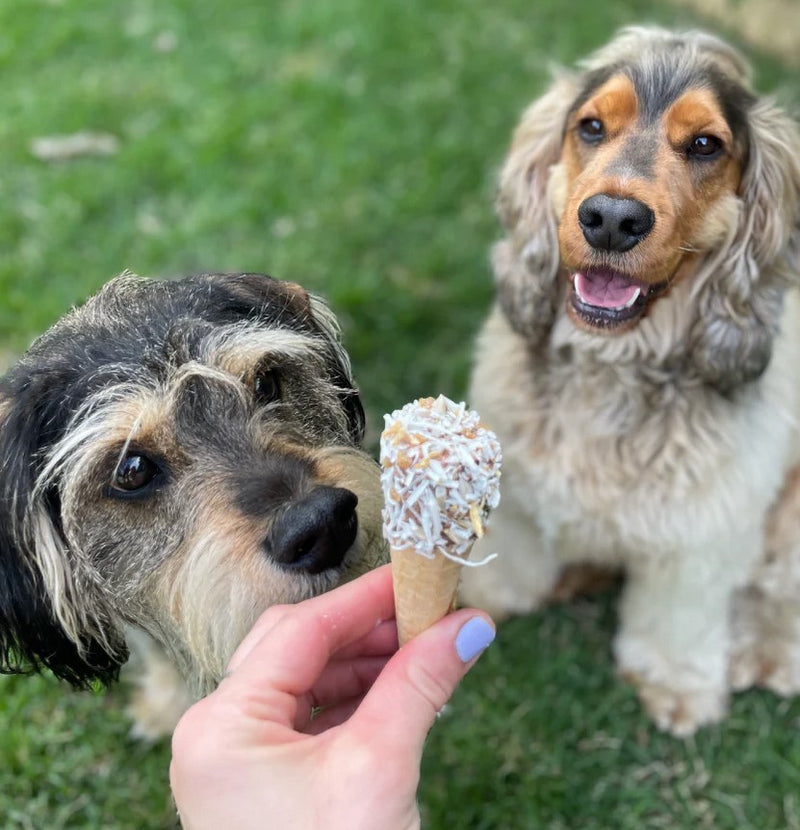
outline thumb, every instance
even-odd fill
[[[409,758],[418,761],[426,737],[438,713],[452,695],[461,679],[495,637],[495,627],[488,615],[473,609],[463,609],[447,616],[409,642],[391,658],[350,720],[350,725],[370,736],[370,743],[380,744],[394,752],[410,753]]]

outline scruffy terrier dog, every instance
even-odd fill
[[[527,612],[545,601],[566,565],[578,562],[621,568],[626,572],[615,651],[619,671],[634,682],[645,706],[661,728],[683,736],[724,715],[729,690],[760,683],[785,694],[800,691],[800,315],[800,140],[795,122],[772,101],[753,92],[746,63],[732,47],[708,34],[632,27],[555,83],[522,117],[501,174],[497,206],[506,234],[492,252],[498,300],[480,335],[470,398],[504,446],[503,494],[490,545],[503,553],[493,564],[464,573],[464,600],[498,613]]]
[[[5,672],[46,668],[76,686],[114,680],[132,647],[139,659],[140,689],[132,704],[139,734],[150,738],[169,731],[192,696],[208,691],[220,680],[233,650],[264,609],[275,603],[296,602],[332,588],[384,559],[377,464],[360,449],[365,419],[335,319],[323,302],[296,285],[255,274],[206,274],[175,281],[150,281],[123,274],[41,336],[0,382],[0,656]]]

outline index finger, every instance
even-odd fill
[[[240,691],[250,696],[262,698],[261,702],[266,704],[266,696],[271,696],[275,705],[284,694],[295,698],[311,689],[334,653],[366,635],[384,621],[394,616],[391,568],[387,565],[322,595],[292,606],[283,607],[277,620],[270,620],[269,609],[233,655],[225,684],[230,692]],[[293,707],[284,700],[280,720],[293,717]]]

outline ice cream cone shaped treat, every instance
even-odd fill
[[[445,615],[454,607],[461,567],[475,564],[468,560],[475,539],[483,536],[490,512],[499,502],[501,451],[497,437],[480,422],[478,414],[444,397],[417,400],[386,416],[380,451],[384,500],[383,527],[391,555],[399,641],[402,645]]]

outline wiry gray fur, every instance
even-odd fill
[[[378,466],[360,449],[365,418],[335,318],[326,305],[296,285],[253,274],[210,274],[164,282],[121,276],[46,332],[0,382],[0,655],[1,667],[9,672],[46,667],[77,685],[113,678],[126,658],[131,627],[149,635],[196,691],[208,690],[219,680],[236,645],[264,609],[273,603],[298,601],[327,589],[382,560]],[[357,530],[341,527],[353,544],[308,563],[298,545],[296,562],[273,558],[272,528],[291,508],[321,487],[358,496]],[[141,486],[121,491],[117,483],[122,463],[144,464],[155,473]]]

